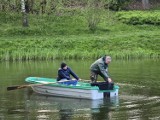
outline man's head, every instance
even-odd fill
[[[61,68],[63,69],[67,69],[67,64],[63,62],[61,64]]]
[[[109,64],[111,61],[111,57],[110,56],[106,56],[105,61],[106,64]]]

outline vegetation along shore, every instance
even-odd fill
[[[9,61],[36,60],[42,60],[65,59],[88,59],[97,58],[105,54],[111,55],[113,57],[117,59],[131,59],[150,58],[154,58],[158,59],[160,56],[160,9],[142,10],[126,10],[122,10],[114,11],[107,8],[101,6],[105,6],[101,3],[96,6],[91,4],[87,5],[70,7],[62,6],[55,9],[51,12],[39,13],[27,13],[28,26],[26,27],[22,26],[22,13],[20,12],[8,10],[0,11],[0,61]]]

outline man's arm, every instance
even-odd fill
[[[65,78],[69,80],[71,78],[68,76],[66,76],[62,70],[59,70],[58,73],[62,78]]]
[[[98,66],[100,70],[100,71],[103,75],[105,78],[109,78],[109,76],[105,68],[104,67],[103,63],[99,63]]]
[[[79,77],[69,68],[68,68],[70,72],[70,73],[75,79],[79,80]]]
[[[108,73],[104,67],[105,66],[101,63],[98,64],[101,74],[102,73],[105,78],[107,78],[107,79],[109,83],[113,81],[112,80],[109,76]]]

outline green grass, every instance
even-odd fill
[[[128,12],[124,11],[118,12],[117,15],[118,19],[124,23],[129,24],[137,25],[138,24],[142,25],[145,24],[160,25],[160,12],[157,10],[158,11],[154,10],[152,11],[126,11]]]
[[[0,60],[41,60],[64,59],[86,59],[97,58],[105,54],[111,55],[113,57],[119,59],[147,58],[159,58],[160,54],[160,30],[158,25],[129,25],[122,23],[115,18],[115,13],[107,12],[103,11],[100,17],[100,22],[94,32],[89,30],[88,27],[86,14],[83,10],[75,11],[74,10],[74,14],[54,15],[29,15],[29,27],[24,29],[21,25],[21,14],[11,13],[13,14],[0,13],[1,16],[0,21],[1,28],[0,26]]]

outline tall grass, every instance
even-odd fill
[[[4,44],[3,45],[0,50],[1,55],[0,59],[3,60],[14,60],[12,61],[19,60],[43,60],[64,59],[86,59],[97,58],[106,54],[110,55],[114,58],[119,59],[124,59],[155,58],[159,58],[159,40],[151,40],[139,39],[137,36],[137,39],[132,38],[128,37],[126,38],[125,36],[120,38],[108,37],[107,35],[103,35],[99,37],[93,35],[91,36],[80,37],[78,36],[68,36],[65,38],[60,37],[62,36],[57,36],[53,39],[51,35],[51,37],[47,37],[46,41],[44,37],[38,37],[33,40],[32,36],[29,37],[22,40],[22,38],[21,38],[14,40],[10,39],[12,38],[7,38],[11,40],[0,42]]]
[[[15,14],[13,15],[1,13],[4,17],[0,18],[0,25],[1,23],[0,32],[0,60],[11,60],[15,61],[32,60],[42,60],[65,59],[86,59],[97,58],[106,54],[110,55],[117,59],[130,59],[153,58],[160,58],[160,31],[159,26],[153,25],[130,25],[124,24],[117,20],[114,15],[115,13],[102,12],[100,22],[97,27],[94,33],[88,29],[87,24],[86,13],[82,10],[76,10],[73,15],[49,15],[29,15],[30,27],[26,28],[22,28],[20,22],[20,14]],[[16,18],[11,20],[14,16]]]

